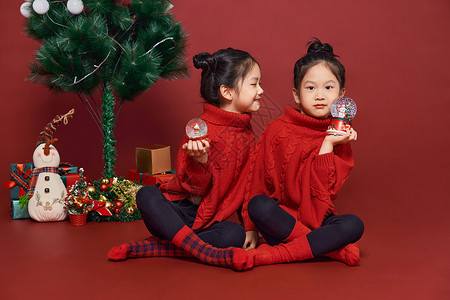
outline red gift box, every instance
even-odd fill
[[[156,174],[142,173],[138,173],[137,170],[129,170],[128,173],[128,179],[137,183],[145,185],[158,185],[169,182],[175,175],[174,172],[175,171],[167,172],[164,174]]]

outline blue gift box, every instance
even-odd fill
[[[11,180],[8,184],[11,189],[10,192],[10,199],[18,199],[22,196],[26,194],[31,178],[31,173],[34,167],[33,163],[18,164],[16,163],[10,165],[10,170]]]
[[[28,212],[28,208],[26,206],[22,211],[22,209],[19,205],[19,200],[11,200],[11,218],[14,219],[21,219],[30,218],[30,216]]]

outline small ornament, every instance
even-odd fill
[[[106,196],[102,195],[99,196],[99,201],[101,202],[105,202],[109,203],[108,200],[108,198]]]
[[[130,206],[129,205],[126,209],[126,212],[129,214],[133,214],[135,210],[134,207]]]
[[[108,201],[106,201],[105,207],[109,209],[113,209],[114,208],[112,203]]]
[[[67,9],[70,13],[74,15],[78,14],[82,12],[84,8],[84,5],[82,1],[80,0],[68,0],[67,5]]]
[[[30,18],[31,14],[32,14],[31,9],[32,4],[29,2],[24,2],[20,7],[20,11],[23,16],[27,18]]]
[[[108,190],[109,188],[110,187],[106,184],[102,183],[99,187],[100,191],[104,192]]]
[[[117,199],[114,203],[117,208],[121,208],[125,205],[124,204],[122,201],[118,200]]]
[[[103,178],[101,181],[101,183],[105,184],[109,184],[110,182],[111,181],[107,178]]]
[[[186,133],[189,139],[193,140],[204,139],[206,138],[208,133],[208,129],[206,123],[201,119],[196,118],[189,121],[186,126]]]
[[[42,14],[40,15],[47,13],[49,9],[49,2],[46,0],[35,0],[32,5],[33,9],[37,14]]]
[[[95,191],[95,187],[91,185],[90,187],[88,184],[87,191],[90,193],[94,193]]]
[[[343,135],[348,132],[351,128],[351,122],[356,114],[357,108],[355,102],[350,98],[346,98],[342,97],[337,99],[332,103],[331,108],[332,119],[327,131],[327,133],[338,135]]]

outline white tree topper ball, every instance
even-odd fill
[[[47,0],[35,0],[33,3],[33,10],[37,13],[42,15],[43,14],[47,13],[49,9],[49,4]]]
[[[20,7],[20,11],[23,16],[27,18],[29,18],[31,15],[31,5],[33,5],[29,2],[24,2]]]
[[[333,117],[344,118],[352,120],[356,114],[357,110],[356,103],[350,98],[342,97],[337,99],[332,103],[331,108],[331,113]]]
[[[78,14],[82,12],[84,8],[84,4],[83,4],[82,0],[69,0],[67,3],[67,8],[69,12],[75,15]]]
[[[201,119],[196,118],[189,121],[186,126],[186,132],[187,136],[191,139],[199,139],[207,135],[208,129],[206,123]]]

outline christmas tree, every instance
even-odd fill
[[[76,93],[88,110],[103,136],[105,166],[103,176],[107,178],[113,178],[116,153],[113,131],[118,112],[124,103],[131,100],[154,84],[159,78],[170,79],[180,79],[188,76],[184,55],[186,36],[180,24],[175,21],[170,13],[173,4],[166,0],[57,0],[35,0],[26,2],[21,7],[22,14],[28,18],[26,24],[26,34],[42,43],[30,67],[31,71],[29,78],[32,82],[43,84],[56,92],[63,91]],[[102,95],[101,99],[95,99],[95,94],[99,89]]]

